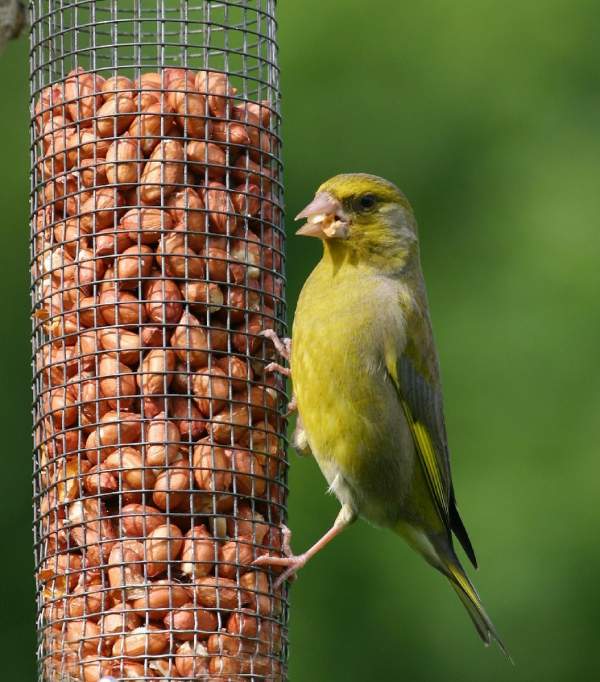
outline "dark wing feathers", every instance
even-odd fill
[[[455,536],[457,537],[463,549],[474,567],[477,569],[478,565],[474,549],[471,542],[456,505],[453,488],[451,489],[450,506],[450,527]]]

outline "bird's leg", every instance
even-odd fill
[[[274,330],[270,329],[265,329],[261,333],[264,337],[269,339],[273,344],[277,352],[289,363],[291,352],[291,338],[280,339]],[[291,369],[276,362],[272,362],[265,366],[264,372],[275,372],[285,377],[291,377]],[[285,416],[287,417],[297,409],[296,399],[293,395],[291,400],[288,404],[288,411]]]
[[[280,586],[300,569],[314,556],[356,519],[356,513],[349,505],[343,505],[332,527],[312,546],[306,551],[299,555],[292,555],[289,543],[291,536],[289,529],[282,527],[283,537],[283,541],[282,550],[285,556],[281,557],[275,557],[268,555],[264,555],[256,559],[252,565],[269,566],[281,566],[287,568],[276,580],[274,587],[276,589]]]

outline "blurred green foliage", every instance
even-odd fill
[[[482,569],[473,577],[517,664],[513,669],[496,650],[484,651],[456,597],[443,580],[390,534],[359,522],[307,567],[292,589],[290,678],[294,680],[371,680],[552,681],[596,679],[600,597],[596,584],[600,566],[597,513],[600,428],[600,317],[596,314],[599,280],[600,150],[597,28],[600,6],[595,0],[492,1],[432,0],[423,3],[304,0],[280,3],[279,13],[288,213],[293,217],[325,178],[342,171],[371,171],[398,182],[413,204],[421,226],[422,255],[443,371],[447,418],[459,504],[477,550]],[[2,411],[5,423],[1,532],[4,539],[2,640],[6,653],[3,674],[7,680],[32,680],[34,643],[30,519],[30,393],[27,244],[28,182],[27,45],[14,43],[0,57],[2,156],[0,195],[2,210]],[[314,463],[292,455],[290,513],[296,550],[306,547],[328,527],[338,509]],[[291,237],[288,246],[290,320],[298,290],[319,256],[319,245]]]

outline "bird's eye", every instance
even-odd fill
[[[372,194],[365,194],[358,198],[358,204],[359,210],[363,211],[367,211],[371,209],[375,206],[376,202],[376,197]]]

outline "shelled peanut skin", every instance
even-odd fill
[[[32,271],[35,308],[35,353],[38,545],[42,655],[47,680],[98,682],[104,675],[122,679],[205,680],[282,679],[284,601],[264,572],[252,570],[252,561],[264,552],[280,553],[285,468],[280,411],[283,395],[273,376],[263,372],[268,360],[260,331],[275,327],[282,295],[280,214],[276,201],[277,151],[269,104],[241,101],[223,73],[166,68],[131,81],[122,75],[108,79],[78,69],[41,93],[35,105],[38,157]]]

